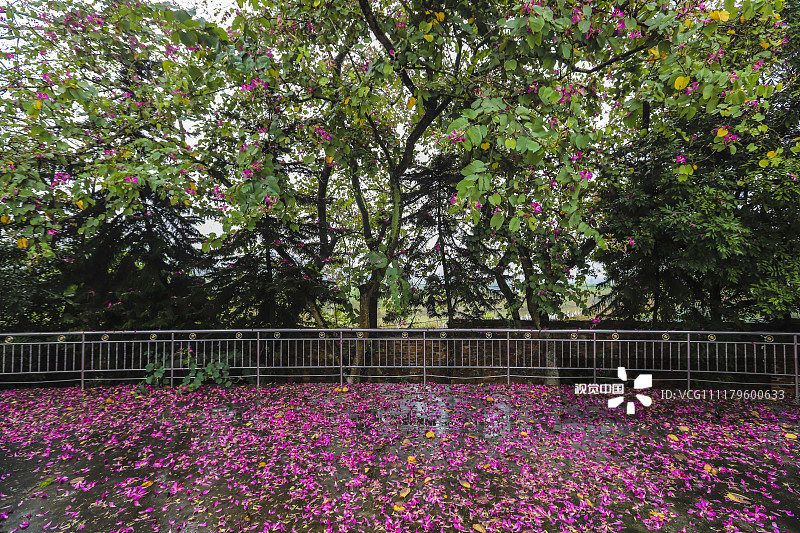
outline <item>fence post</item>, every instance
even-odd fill
[[[510,332],[507,332],[507,386],[510,386]]]
[[[795,385],[794,389],[795,401],[800,400],[799,390],[800,388],[800,372],[798,372],[798,336],[794,334],[794,354],[795,376]]]
[[[687,332],[687,390],[691,390],[691,345],[690,338],[691,334]]]
[[[81,345],[81,372],[80,376],[81,390],[83,391],[85,387],[85,332],[82,332]],[[795,350],[795,360],[796,358],[796,348]]]
[[[340,366],[340,387],[344,386],[343,385],[343,333],[344,332],[340,331]]]
[[[258,390],[260,387],[260,330],[257,333],[257,353],[256,360],[257,366],[256,373],[257,381],[256,385]]]
[[[597,369],[596,362],[596,333],[597,332],[593,333],[593,384],[596,384],[596,373]]]
[[[173,388],[174,386],[174,339],[175,337],[174,332],[171,335],[171,345],[170,380],[170,387]]]
[[[423,384],[426,385],[427,383],[427,379],[426,356],[426,331],[423,331]]]

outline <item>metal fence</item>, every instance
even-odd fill
[[[369,330],[347,329],[305,330],[231,330],[20,333],[3,335],[0,351],[0,386],[73,382],[85,386],[92,383],[138,381],[146,375],[148,362],[163,367],[166,381],[171,387],[181,382],[192,362],[202,367],[215,360],[228,365],[232,375],[257,385],[278,380],[304,380],[344,382],[355,375],[370,381],[398,378],[420,382],[468,380],[491,380],[509,383],[553,378],[556,373],[562,382],[602,382],[616,378],[617,367],[653,374],[653,381],[663,387],[722,387],[732,384],[765,387],[784,387],[798,394],[798,333],[678,331],[543,330],[385,329]]]

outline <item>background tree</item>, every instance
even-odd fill
[[[774,45],[747,37],[748,24],[759,30],[784,24],[775,15],[751,21],[741,19],[730,29],[731,35],[745,34],[742,39],[733,39],[724,54],[740,64],[740,76],[750,76],[755,87],[749,91],[738,91],[740,104],[712,106],[688,118],[672,113],[663,113],[682,136],[671,140],[660,131],[649,131],[612,153],[602,178],[605,233],[617,245],[595,257],[606,264],[611,292],[601,300],[599,308],[626,319],[648,318],[657,323],[679,319],[717,326],[726,321],[736,322],[761,317],[784,318],[797,309],[797,262],[788,250],[798,248],[798,189],[791,159],[782,156],[797,150],[798,122],[789,102],[797,98],[796,63],[783,62],[794,54],[790,40]],[[707,86],[704,97],[713,98],[716,90]],[[685,87],[687,96],[695,92],[700,84]],[[680,168],[676,178],[671,168]],[[707,63],[714,69],[718,60]]]

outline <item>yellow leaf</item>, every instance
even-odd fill
[[[8,215],[2,215],[4,216],[0,217],[0,222],[5,223],[10,223],[11,219]]]
[[[41,100],[36,100],[34,104],[34,105],[37,110],[41,109],[42,105],[42,104]]]
[[[184,97],[182,100],[182,103],[185,105],[189,105],[191,103],[189,99]]]
[[[694,26],[694,22],[691,20],[685,20],[684,24],[686,27],[686,28],[690,29]]]
[[[490,143],[486,142],[485,142],[480,145],[480,147],[484,150],[488,150],[490,147],[491,146]]]
[[[262,468],[267,466],[265,462],[260,462],[258,465],[258,467]]]
[[[735,30],[728,30],[727,33],[728,35],[732,35],[735,34]]]
[[[317,7],[321,4],[321,0],[315,0],[313,3],[313,7]]]
[[[150,486],[154,484],[153,483],[152,481],[146,481],[140,486],[145,487],[145,488]]]
[[[720,11],[719,14],[719,19],[723,22],[727,22],[731,19],[731,14],[726,11]]]
[[[83,200],[79,200],[75,202],[79,209],[84,209],[84,204]]]
[[[333,157],[326,157],[326,162],[327,164],[331,164],[333,161]]]
[[[27,248],[28,246],[28,239],[26,238],[21,238],[17,240],[17,246],[20,248]]]
[[[761,47],[766,50],[770,46],[768,42],[764,41],[761,41],[760,44]]]
[[[412,109],[415,105],[416,101],[415,97],[411,96],[408,100],[407,105],[407,109]]]
[[[795,440],[797,439],[797,435],[792,433],[787,433],[786,435],[785,433],[785,438],[789,440]]]
[[[676,435],[672,434],[669,434],[668,437],[671,440],[677,442],[679,441],[679,439]]]
[[[754,411],[750,411],[750,414],[755,417],[757,418],[760,417],[760,413],[758,411],[752,410]]]
[[[465,481],[460,481],[461,486],[465,488],[465,489],[469,489],[471,488],[471,484]]]
[[[488,396],[484,398],[486,399],[484,400],[491,402],[497,401],[495,399],[489,396]]]
[[[417,462],[418,462],[414,456],[408,456],[407,461],[410,464],[417,464]]]
[[[347,97],[344,103],[346,105],[348,105],[351,99],[349,96],[348,99]]]
[[[732,501],[739,503],[747,504],[750,503],[750,499],[742,495],[736,493],[730,492],[726,494],[726,498]]]
[[[468,20],[468,24],[472,24],[474,21],[475,20],[474,17],[470,17]]]
[[[729,132],[727,129],[721,128],[717,131],[716,136],[719,137],[723,137],[727,136]]]
[[[704,466],[704,470],[713,475],[717,474],[718,471],[712,466],[708,464],[705,464]]]
[[[425,484],[427,484],[431,482],[432,480],[432,478],[428,477],[426,477],[423,482]]]
[[[433,40],[433,36],[430,34],[426,34],[425,36],[424,34],[424,39],[429,42],[431,42]]]
[[[410,488],[406,487],[401,492],[400,490],[399,495],[402,499],[403,498],[407,497],[410,492]]]
[[[678,430],[679,429],[684,432],[689,432],[690,430],[691,429],[687,426],[683,425],[679,426],[678,425]]]
[[[777,154],[776,151],[770,151],[767,153],[767,157],[769,158],[773,158],[776,157]]]
[[[679,76],[675,81],[674,86],[676,90],[681,90],[685,89],[688,85],[690,80],[690,78],[685,76]]]
[[[425,435],[425,437],[430,439],[435,437],[435,433],[432,431],[428,431]]]
[[[437,14],[436,12],[436,17],[439,22],[443,22],[445,18],[445,14],[442,12],[438,12]]]
[[[114,403],[114,400],[112,398],[108,398],[104,401],[106,401],[106,403]]]
[[[720,12],[715,10],[710,13],[710,18],[714,20],[720,20]]]
[[[348,387],[343,387],[341,390],[341,392],[347,392],[349,391]]]
[[[473,524],[472,526],[475,531],[479,533],[486,533],[486,530],[484,526],[480,524]]]
[[[404,511],[405,509],[405,507],[400,505],[395,504],[393,507],[394,511],[399,512]]]
[[[185,205],[189,206],[191,205],[191,201],[187,199],[187,200],[184,201]]]
[[[521,434],[520,435],[525,437],[528,436],[528,433],[524,431],[523,431],[519,433]]]

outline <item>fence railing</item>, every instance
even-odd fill
[[[798,333],[680,331],[540,330],[389,329],[265,330],[224,330],[25,333],[3,334],[0,338],[0,382],[3,386],[71,382],[84,386],[88,383],[139,381],[146,375],[148,362],[163,366],[167,383],[174,385],[187,373],[191,360],[202,366],[214,360],[229,365],[232,374],[258,385],[267,381],[290,379],[345,381],[356,375],[368,380],[400,378],[424,382],[491,379],[508,382],[558,378],[563,382],[602,382],[616,378],[617,367],[653,374],[653,382],[667,387],[722,386],[730,384],[788,388],[798,395]]]

